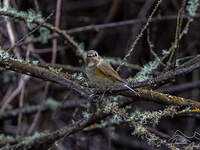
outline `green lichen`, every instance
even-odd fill
[[[118,108],[118,103],[116,102],[111,102],[107,104],[106,105],[103,110],[104,113],[108,114],[114,110],[114,108]]]
[[[163,49],[162,51],[162,55],[168,55],[170,52],[167,50]]]
[[[9,53],[6,52],[0,48],[0,61],[4,61],[8,60],[11,56],[10,57]]]
[[[0,141],[11,141],[15,140],[15,138],[11,136],[0,136]]]
[[[88,120],[91,116],[91,114],[85,111],[83,111],[82,114],[84,118],[84,119]]]
[[[38,65],[39,63],[39,61],[35,60],[33,61],[32,62],[33,65]]]
[[[49,66],[48,65],[48,69],[55,72],[61,72],[63,68],[57,68]]]
[[[186,9],[188,13],[191,17],[194,17],[196,15],[198,8],[200,4],[199,5],[199,0],[188,0]]]
[[[119,125],[123,120],[119,115],[115,114],[116,115],[113,115],[111,119],[110,118],[111,123]]]
[[[42,14],[37,12],[32,9],[28,10],[28,13],[26,13],[27,17],[27,22],[30,22],[28,23],[35,21],[36,19],[36,21],[41,23],[45,21],[44,20],[42,17]]]
[[[45,44],[47,43],[51,32],[50,31],[50,30],[44,27],[40,27],[39,31],[40,33],[40,38],[42,43]]]
[[[135,128],[133,133],[132,131],[132,135],[134,135],[141,138],[141,139],[146,140],[148,144],[158,148],[163,144],[166,144],[167,143],[166,140],[164,140],[157,136],[153,134],[146,134],[148,131],[142,126],[138,124],[139,125],[135,125]]]
[[[75,80],[76,80],[80,82],[82,86],[89,87],[89,86],[88,82],[86,82],[82,72],[80,73],[75,72],[74,74],[73,72],[72,79]],[[92,96],[92,95],[91,94],[91,96]]]
[[[175,108],[177,107],[172,106],[170,107],[169,107],[163,110],[155,111],[152,112],[148,111],[144,111],[142,112],[138,110],[134,111],[136,112],[131,113],[129,120],[130,121],[136,122],[142,125],[150,124],[154,124],[155,125],[159,123],[160,119],[164,116],[172,116],[172,118],[175,113],[176,115],[176,110]]]
[[[49,97],[46,102],[46,104],[50,109],[55,111],[60,105],[60,103],[53,99],[54,98]]]
[[[114,101],[118,102],[123,96],[117,95],[118,96],[113,96],[110,98]]]
[[[19,144],[22,144],[27,145],[33,143],[35,139],[37,139],[43,136],[47,136],[51,134],[50,133],[49,131],[45,131],[43,132],[42,132],[38,133],[40,132],[35,132],[33,136],[28,137]]]
[[[76,42],[76,44],[78,48],[79,49],[76,49],[75,53],[77,54],[75,55],[82,57],[84,59],[86,59],[86,52],[84,51],[85,47],[84,43],[81,43],[77,44]]]
[[[3,13],[8,14],[16,18],[23,18],[29,23],[31,23],[35,21],[39,23],[40,23],[44,22],[44,18],[43,20],[41,13],[38,13],[33,10],[29,10],[28,12],[21,11],[17,11],[17,10],[12,8],[8,8],[0,7],[0,12],[5,12]]]
[[[153,70],[155,70],[158,66],[160,64],[159,60],[155,59],[157,60],[151,61],[145,65],[143,67],[141,71],[137,73],[135,77],[134,78],[130,78],[129,77],[128,82],[140,82],[150,79],[152,79],[152,75],[151,75]]]

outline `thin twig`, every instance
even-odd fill
[[[23,41],[31,35],[41,27],[43,23],[40,24],[32,30],[32,31],[25,35],[19,40],[15,43],[9,48],[5,51],[8,52],[15,47],[20,45]],[[53,14],[53,11],[45,20],[45,21],[49,19]]]
[[[122,65],[123,66],[126,62],[128,57],[130,56],[139,40],[143,35],[144,31],[146,30],[149,25],[149,24],[151,21],[153,16],[157,10],[159,6],[162,2],[162,0],[159,0],[153,10],[148,18],[147,22],[146,23],[142,28],[140,32],[137,36],[136,39],[131,46],[131,49],[130,47],[129,51],[123,59],[121,65],[118,66],[117,71],[119,71]]]

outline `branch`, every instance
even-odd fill
[[[41,134],[38,136],[34,138],[33,137],[27,138],[19,143],[15,145],[11,146],[6,146],[1,149],[3,150],[11,150],[9,149],[18,150],[24,149],[28,150],[47,149],[57,140],[58,140],[63,137],[66,137],[72,134],[76,133],[80,131],[86,127],[95,123],[103,119],[108,116],[108,115],[104,113],[101,111],[98,112],[93,115],[93,116],[88,119],[83,119],[79,121],[78,120],[75,124],[71,124],[54,132]]]
[[[36,18],[29,18],[29,16],[24,14],[27,14],[24,12],[18,12],[17,10],[10,8],[9,9],[9,10],[0,9],[0,15],[6,16],[14,18],[25,21],[25,22],[34,23],[40,25],[49,29],[56,32],[57,33],[65,38],[72,48],[76,49],[77,51],[77,55],[83,58],[84,58],[84,50],[80,47],[78,43],[74,41],[72,37],[63,31],[56,27],[43,21],[41,18],[39,19],[35,17]]]
[[[184,75],[193,71],[200,68],[200,61],[196,62],[195,64],[191,64],[187,66],[175,69],[176,70],[173,70],[163,73],[157,77],[156,77],[152,79],[146,80],[147,81],[133,83],[131,86],[132,88],[147,87],[151,87],[151,88],[160,86],[168,82],[173,79],[177,78],[179,76]],[[127,88],[115,88],[111,89],[111,91],[127,90],[125,89]]]
[[[0,66],[4,68],[29,75],[60,84],[75,91],[80,95],[88,99],[93,99],[102,94],[104,91],[99,89],[95,89],[94,92],[89,88],[82,86],[79,84],[73,81],[74,79],[71,74],[58,72],[37,66],[23,61],[19,61],[9,57],[7,52],[0,51]],[[191,106],[200,108],[200,103],[192,100],[161,93],[150,90],[142,89],[138,89],[139,94],[141,99],[142,98],[147,99],[152,101],[170,104],[183,105]],[[162,83],[166,83],[166,81],[168,81],[180,75],[188,73],[200,67],[200,62],[196,62],[198,63],[191,65],[184,68],[180,68],[174,71],[170,71],[154,79],[149,80],[145,82],[137,83],[133,84],[133,88],[137,87],[138,85],[147,87],[150,86]],[[112,89],[107,92],[112,95],[120,95],[132,97],[136,97],[135,93],[133,93],[122,87],[118,88]],[[97,95],[93,93],[97,93],[99,95]]]
[[[0,51],[0,66],[6,69],[8,69],[16,72],[25,74],[29,75],[53,82],[57,83],[66,87],[72,89],[81,95],[81,96],[88,97],[92,94],[90,90],[89,89],[84,87],[73,81],[71,80],[74,80],[71,74],[58,72],[37,66],[21,60],[20,61],[16,59],[12,58],[6,53],[2,51]]]

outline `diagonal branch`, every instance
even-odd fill
[[[71,47],[77,50],[77,54],[81,57],[84,58],[84,55],[83,50],[79,45],[78,43],[73,40],[73,37],[72,37],[60,29],[59,28],[47,23],[40,20],[34,19],[32,17],[31,23],[34,23],[40,25],[49,29],[56,32],[57,33],[65,38]],[[19,19],[19,20],[23,20],[27,22],[27,20],[29,20],[31,19],[27,17],[29,16],[23,15],[19,15],[20,13],[20,11],[18,15],[16,12],[16,10],[10,11],[6,11],[2,9],[0,9],[0,15],[6,16]]]
[[[65,73],[57,72],[53,70],[49,70],[23,61],[19,61],[15,59],[9,57],[7,53],[0,51],[0,67],[18,72],[36,77],[56,83],[62,85],[75,91],[80,95],[88,99],[95,99],[96,97],[95,93],[99,94],[97,96],[103,93],[104,91],[99,89],[95,89],[94,92],[89,88],[82,86],[76,82],[75,82],[71,74]],[[184,105],[196,107],[200,107],[200,103],[192,100],[186,99],[179,97],[173,96],[166,94],[161,93],[150,90],[143,89],[139,89],[138,91],[140,95],[140,98],[142,98],[157,102],[160,102],[170,104]],[[188,65],[188,66],[184,68],[180,68],[174,71],[170,71],[154,79],[149,80],[144,82],[141,82],[133,84],[132,88],[139,87],[148,87],[153,86],[157,84],[161,84],[173,79],[180,75],[182,75],[190,72],[196,69],[200,68],[200,62],[196,62],[196,63],[192,65]],[[122,87],[118,88],[114,88],[108,91],[108,93],[112,95],[121,95],[131,97],[133,97],[138,96],[133,93]]]

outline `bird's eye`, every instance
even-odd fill
[[[90,51],[87,53],[87,57],[98,57],[98,53],[94,51]]]

